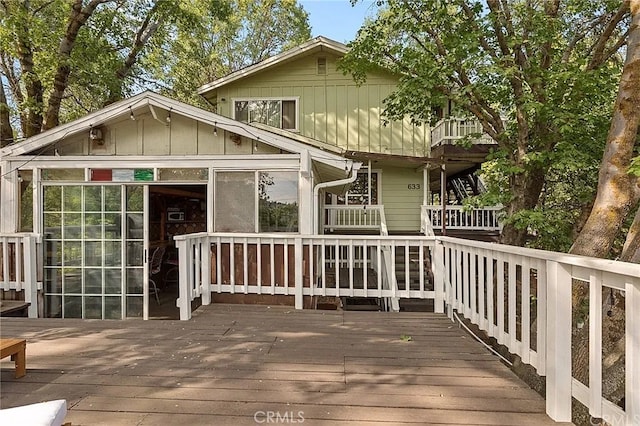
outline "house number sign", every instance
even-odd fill
[[[419,190],[421,187],[421,185],[417,183],[410,183],[412,184],[408,184],[408,189],[411,190]]]

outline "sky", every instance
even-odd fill
[[[309,14],[309,20],[312,27],[312,38],[321,35],[339,42],[345,43],[354,40],[357,31],[361,26],[367,16],[371,17],[375,16],[376,8],[375,1],[371,0],[360,0],[354,7],[349,0],[299,0],[299,2]]]

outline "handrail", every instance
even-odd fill
[[[502,225],[499,219],[499,215],[503,208],[502,206],[488,206],[480,208],[472,208],[467,206],[455,205],[447,205],[445,212],[445,224],[446,229],[457,230],[467,230],[502,231]],[[421,205],[421,213],[431,222],[433,229],[442,229],[442,205]]]
[[[439,120],[432,129],[432,146],[448,144],[452,144],[459,140],[469,137],[472,144],[497,144],[489,135],[487,135],[484,131],[479,121],[474,118],[454,118],[452,117]]]
[[[330,230],[337,229],[379,229],[382,220],[381,216],[384,211],[384,205],[325,205],[325,222],[323,227]]]
[[[29,303],[28,314],[29,318],[38,318],[38,289],[42,287],[42,283],[39,283],[37,276],[38,266],[37,245],[41,243],[43,237],[39,234],[31,233],[0,233],[0,247],[1,251],[0,276],[0,289],[6,291],[13,290],[24,293],[24,302]]]

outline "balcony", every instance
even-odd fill
[[[474,209],[465,206],[457,205],[447,205],[445,209],[445,220],[443,225],[442,215],[442,205],[424,205],[421,207],[422,213],[422,218],[421,222],[425,228],[422,231],[430,225],[433,230],[442,230],[444,225],[445,229],[453,230],[472,231],[484,231],[499,232],[503,229],[499,219],[499,214],[503,206],[490,206]],[[428,218],[428,222],[424,221]]]
[[[473,145],[492,145],[497,143],[485,133],[479,121],[475,119],[451,118],[447,118],[437,122],[431,133],[432,147],[443,145],[454,145],[459,141],[468,138]]]

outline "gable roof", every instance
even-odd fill
[[[196,92],[203,97],[206,93],[237,80],[244,78],[266,69],[318,51],[326,51],[334,53],[338,55],[343,55],[347,53],[348,47],[341,43],[322,36],[319,36],[293,48],[254,64],[231,73],[210,83],[201,86]]]
[[[100,110],[96,111],[74,121],[60,125],[54,128],[19,142],[0,149],[0,157],[21,155],[36,152],[69,136],[83,132],[87,132],[90,128],[99,126],[108,121],[128,116],[143,108],[157,108],[197,120],[204,123],[275,147],[285,151],[297,154],[308,154],[311,160],[341,171],[339,174],[345,175],[344,170],[352,168],[353,162],[341,156],[314,146],[304,144],[302,141],[294,140],[286,135],[269,131],[213,113],[150,91],[146,91],[135,96],[112,104]]]

